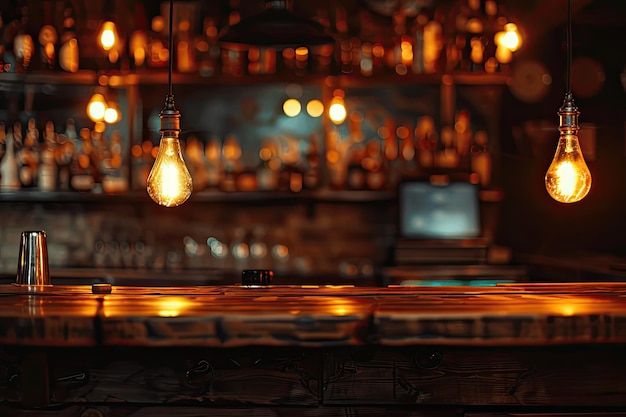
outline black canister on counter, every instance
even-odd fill
[[[243,270],[241,278],[241,285],[248,287],[261,287],[270,285],[274,274],[272,270]]]

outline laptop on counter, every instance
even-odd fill
[[[456,285],[477,284],[484,285],[489,283],[518,281],[525,273],[525,268],[504,264],[489,264],[489,243],[483,232],[481,218],[480,189],[478,184],[462,179],[454,179],[446,175],[434,175],[426,179],[404,181],[399,184],[398,197],[397,235],[393,252],[393,266],[385,269],[385,285],[405,283],[409,282],[415,285]]]

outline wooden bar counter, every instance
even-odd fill
[[[118,417],[211,416],[442,416],[495,417],[524,415],[541,416],[626,416],[626,283],[548,283],[544,284],[511,284],[488,287],[412,287],[272,286],[265,288],[225,287],[144,287],[112,286],[110,292],[100,293],[90,285],[51,286],[35,292],[16,285],[0,285],[0,416]]]

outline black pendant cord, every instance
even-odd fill
[[[567,36],[566,45],[567,51],[566,72],[566,83],[567,81],[566,92],[571,94],[571,72],[572,50],[572,28],[571,5],[571,0],[568,0],[567,16]]]
[[[571,88],[571,72],[572,50],[572,23],[571,0],[568,0],[567,5],[567,22],[566,53],[566,88],[565,97],[562,105],[560,111],[569,112],[577,112],[578,110],[575,104]],[[568,117],[567,121],[571,121]]]
[[[173,95],[172,79],[173,65],[173,9],[174,1],[170,0],[169,11],[169,53],[168,62],[169,60],[168,67],[168,95],[171,96]]]

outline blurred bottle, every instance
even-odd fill
[[[416,163],[416,149],[413,134],[413,130],[407,125],[398,126],[397,132],[400,142],[399,158],[401,178],[406,178],[415,177],[418,173],[418,167]]]
[[[363,166],[367,154],[365,147],[361,144],[356,144],[351,147],[347,167],[347,188],[353,190],[364,190],[366,187],[366,178],[368,173]]]
[[[71,166],[71,189],[80,192],[88,192],[92,190],[94,185],[94,178],[91,169],[91,159],[90,155],[92,151],[91,132],[87,127],[80,130],[80,145],[76,147],[78,148]]]
[[[475,144],[472,148],[471,157],[471,171],[477,173],[479,177],[480,183],[483,188],[488,188],[491,182],[492,164],[492,158],[488,146],[488,134],[484,131],[480,130],[476,132],[474,138]]]
[[[278,189],[278,175],[281,164],[277,157],[273,148],[271,142],[267,141],[261,144],[259,154],[259,165],[257,168],[257,179],[258,189],[262,191],[272,191]]]
[[[41,68],[47,70],[54,70],[56,65],[56,56],[57,50],[58,34],[53,22],[53,4],[52,0],[45,0],[43,4],[44,12],[43,25],[39,31],[38,38]]]
[[[13,42],[13,50],[16,62],[16,72],[21,73],[27,72],[31,64],[35,48],[33,37],[31,34],[32,30],[32,26],[29,21],[28,11],[28,7],[25,2],[21,1],[18,6],[18,14],[16,20],[14,21],[16,25],[16,33]]]
[[[502,30],[502,26],[499,22],[498,14],[499,14],[498,2],[495,0],[484,0],[485,25],[484,30],[485,41],[484,56],[484,68],[486,72],[491,73],[498,71],[499,67],[496,57],[496,52],[497,46],[495,40],[496,33]]]
[[[38,175],[40,159],[39,150],[39,131],[37,130],[34,118],[29,119],[26,134],[21,148],[18,155],[19,171],[19,179],[22,188],[32,188],[37,186],[38,180]]]
[[[207,182],[207,187],[214,189],[218,188],[222,181],[224,172],[223,167],[221,149],[221,145],[218,139],[213,135],[207,142],[205,146],[205,159],[207,164],[206,168]]]
[[[119,129],[114,129],[111,135],[108,147],[108,156],[102,163],[102,185],[104,193],[113,194],[118,194],[126,192],[129,187],[126,168],[124,162],[124,152],[121,133]]]
[[[71,166],[76,156],[76,148],[75,143],[67,136],[68,130],[66,126],[66,133],[56,135],[57,143],[54,154],[55,156],[55,162],[57,166],[57,189],[64,191],[70,190],[71,178]],[[74,122],[72,118],[67,120],[72,127],[69,129],[69,133],[72,134],[73,126]]]
[[[134,20],[134,29],[128,38],[128,55],[130,68],[136,70],[145,68],[147,66],[148,52],[148,46],[149,42],[148,37],[148,26],[145,7],[142,2],[137,2],[135,5]]]
[[[469,12],[468,18],[466,22],[466,43],[463,54],[463,61],[466,65],[469,64],[469,67],[463,69],[475,72],[484,70],[484,51],[486,43],[486,39],[484,35],[485,21],[485,17],[481,10],[481,4],[480,0],[468,0]]]
[[[184,151],[185,159],[188,168],[193,181],[193,185],[194,191],[199,191],[205,189],[208,185],[206,161],[204,151],[204,146],[196,136],[193,134],[187,137]]]
[[[164,17],[160,15],[156,15],[151,22],[151,30],[149,38],[148,55],[148,67],[156,69],[166,68],[168,66],[169,58],[169,43],[166,31],[166,21]]]
[[[73,73],[77,72],[79,68],[79,47],[75,29],[76,24],[73,7],[71,2],[67,1],[64,6],[63,19],[63,30],[60,37],[59,65],[62,70]]]
[[[455,146],[455,132],[453,128],[449,126],[443,126],[441,130],[441,139],[440,143],[441,147],[438,151],[435,158],[435,166],[443,168],[455,168],[459,166],[460,157]]]
[[[243,170],[243,166],[241,160],[242,154],[242,150],[237,137],[233,134],[228,134],[225,139],[222,148],[222,156],[224,167],[224,174],[219,187],[224,191],[231,192],[236,190],[237,177]]]
[[[198,68],[199,74],[204,77],[209,77],[217,74],[219,68],[220,48],[218,41],[218,30],[215,21],[212,17],[208,16],[204,18],[202,34],[196,38],[194,44],[195,58]]]
[[[57,144],[55,129],[52,121],[48,121],[45,126],[44,133],[44,141],[42,145],[40,154],[39,179],[39,189],[42,191],[52,191],[56,190],[57,174],[57,167],[55,161],[55,155]]]
[[[6,147],[5,154],[0,163],[0,189],[5,190],[12,190],[19,189],[20,185],[18,174],[18,162],[15,154],[14,139],[14,133],[12,129],[9,129],[5,136],[4,140]],[[4,135],[4,125],[0,123],[0,135]]]
[[[320,162],[321,160],[318,141],[315,135],[313,133],[309,142],[309,148],[306,154],[306,165],[303,180],[304,189],[313,190],[319,188],[321,184],[321,169]]]
[[[385,166],[385,159],[381,147],[381,142],[377,139],[369,139],[366,145],[366,155],[362,162],[363,167],[366,171],[366,185],[367,189],[376,191],[384,189],[387,185],[387,174]]]
[[[440,8],[436,8],[423,30],[423,37],[424,35],[422,56],[424,73],[435,73],[443,71],[444,67],[443,60],[443,55],[442,51],[444,46],[443,24],[444,14]]]
[[[175,55],[176,69],[182,73],[194,73],[197,71],[197,67],[195,57],[195,50],[193,44],[192,37],[190,32],[191,28],[191,23],[188,8],[183,8],[176,32],[176,41]]]

